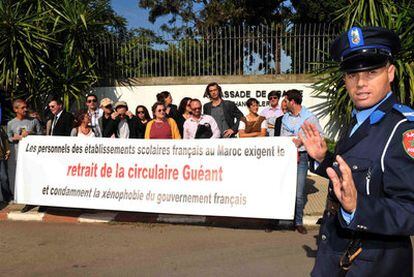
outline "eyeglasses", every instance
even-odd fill
[[[95,99],[91,99],[87,100],[87,103],[95,103],[98,101]]]
[[[270,95],[269,100],[277,99],[279,98],[275,96],[271,96]]]
[[[165,109],[158,109],[157,112],[165,112]]]

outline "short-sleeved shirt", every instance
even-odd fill
[[[17,159],[18,143],[20,141],[13,141],[12,138],[15,134],[17,134],[21,135],[23,131],[24,130],[28,132],[32,135],[41,135],[42,133],[42,129],[40,123],[37,119],[33,118],[26,118],[22,120],[20,120],[16,118],[14,118],[7,123],[7,133],[8,139],[12,145],[11,149],[12,153],[11,158]]]
[[[10,120],[7,125],[7,134],[10,142],[14,143],[18,143],[14,141],[12,141],[12,137],[16,134],[22,134],[23,130],[25,130],[31,134],[37,135],[41,135],[42,131],[40,123],[37,119],[33,118],[26,118],[22,120],[20,120],[16,118]]]

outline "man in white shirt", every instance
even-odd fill
[[[183,127],[184,131],[183,137],[184,139],[205,138],[220,138],[220,131],[216,122],[212,116],[208,115],[201,114],[201,110],[202,106],[200,100],[196,99],[192,99],[190,103],[190,107],[192,111],[192,114],[190,118],[186,120]],[[201,129],[207,130],[211,129],[211,136],[207,137],[203,136]],[[199,125],[203,126],[200,129]]]
[[[86,98],[86,104],[89,116],[91,117],[91,127],[94,131],[96,133],[101,134],[103,130],[100,130],[99,121],[98,123],[99,118],[103,116],[103,110],[98,107],[98,99],[96,95],[94,94],[88,94]]]

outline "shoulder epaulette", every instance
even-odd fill
[[[392,108],[399,112],[405,117],[406,117],[408,121],[414,121],[414,110],[410,107],[405,105],[399,104],[394,104]]]

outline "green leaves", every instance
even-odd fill
[[[7,98],[11,100],[18,97],[27,98],[32,106],[42,109],[50,96],[62,97],[67,108],[72,101],[79,102],[97,81],[98,77],[95,71],[96,61],[92,46],[102,35],[110,32],[109,27],[121,29],[125,27],[125,20],[115,15],[108,0],[22,0],[18,1],[0,0],[0,89],[5,91]]]

